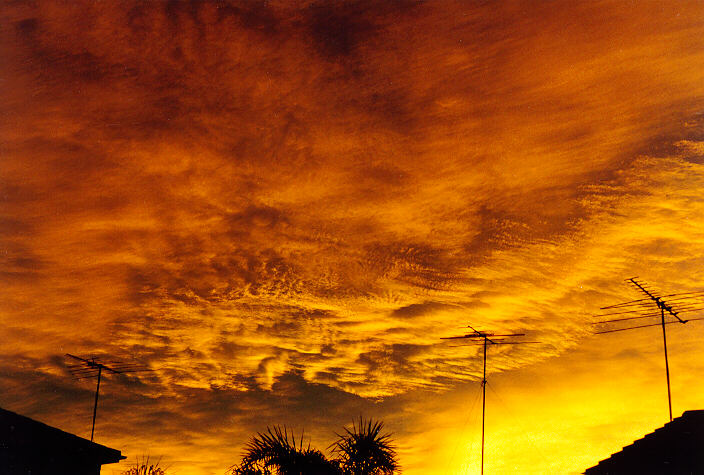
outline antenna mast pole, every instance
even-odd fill
[[[671,391],[667,345],[665,322],[665,311],[666,307],[669,313],[673,315],[682,323],[684,323],[671,308],[665,305],[661,298],[654,295],[645,288],[634,278],[630,278],[629,281],[656,303],[660,310],[661,324],[663,335],[664,352],[668,398],[669,418],[671,423],[673,419],[672,410]]]
[[[484,337],[483,348],[483,369],[482,392],[482,437],[481,460],[481,475],[483,475],[484,457],[484,449],[485,427],[485,412],[486,390],[487,379],[486,378],[486,371],[487,349],[487,336],[485,333]]]
[[[669,421],[673,421],[671,389],[666,330],[665,325],[678,323],[683,324],[695,320],[704,320],[702,317],[683,320],[678,314],[688,312],[698,312],[704,310],[704,291],[699,291],[662,295],[649,289],[647,285],[638,281],[636,277],[625,279],[647,297],[604,307],[599,310],[607,310],[608,313],[597,315],[598,317],[619,315],[617,318],[595,322],[596,325],[616,323],[641,319],[659,318],[659,322],[650,324],[632,326],[625,328],[608,329],[594,332],[600,334],[618,332],[656,326],[661,326],[662,330],[668,401]],[[654,303],[659,311],[652,311],[650,305]],[[666,313],[670,320],[666,321]]]
[[[91,437],[91,442],[93,441],[95,424],[97,409],[99,393],[101,375],[102,369],[102,365],[99,365],[98,367],[97,384],[95,398],[93,416],[92,422]]]
[[[665,323],[664,312],[664,308],[661,307],[661,323],[663,336],[665,363],[666,372],[667,388],[668,397],[669,413],[670,423],[673,420],[672,411],[671,390],[670,383],[669,365],[668,360],[667,345]]]
[[[118,374],[148,371],[152,371],[130,362],[112,362],[109,366],[99,361],[96,357],[84,358],[66,353],[67,356],[78,362],[68,366],[69,370],[74,376],[75,379],[91,378],[97,376],[97,382],[92,419],[91,434],[91,443],[94,439],[95,426],[102,372],[104,370],[109,373]]]
[[[485,437],[486,392],[487,380],[486,374],[487,366],[487,348],[489,344],[494,345],[503,345],[524,344],[539,343],[534,341],[529,342],[507,341],[507,338],[525,336],[525,333],[495,334],[497,333],[476,330],[472,326],[468,326],[473,332],[460,336],[444,337],[440,339],[467,339],[471,342],[470,345],[483,345],[483,364],[482,391],[482,424],[481,447],[481,475],[483,475],[484,471]]]

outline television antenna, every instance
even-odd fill
[[[448,337],[441,337],[441,339],[466,339],[472,342],[466,345],[457,345],[460,346],[483,346],[483,366],[482,389],[482,427],[481,450],[481,474],[483,475],[484,463],[485,421],[486,404],[486,389],[487,381],[486,377],[487,349],[488,345],[504,345],[527,344],[539,343],[540,342],[522,341],[511,341],[508,337],[518,337],[525,336],[525,333],[503,334],[498,334],[491,332],[477,330],[470,325],[466,326],[473,331],[464,335]]]
[[[679,314],[704,310],[704,291],[691,292],[661,295],[637,277],[633,277],[625,280],[646,297],[639,299],[599,308],[608,312],[596,315],[596,317],[617,316],[616,318],[595,322],[594,325],[629,323],[634,320],[660,318],[660,323],[651,323],[623,328],[608,329],[595,332],[595,334],[601,334],[618,332],[656,326],[662,326],[668,401],[670,422],[673,420],[672,411],[669,365],[667,347],[666,329],[665,325],[678,323],[685,324],[690,321],[703,320],[704,318],[681,319]]]
[[[65,355],[79,362],[78,363],[68,364],[67,367],[76,380],[92,378],[97,376],[97,383],[94,404],[91,433],[91,443],[93,440],[101,377],[103,370],[109,373],[116,374],[150,371],[153,371],[135,363],[113,361],[104,363],[100,361],[96,357],[84,358],[67,353]]]

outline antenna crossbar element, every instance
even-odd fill
[[[504,345],[510,345],[529,344],[533,344],[542,343],[538,341],[524,341],[526,342],[520,341],[522,342],[501,342],[495,343],[493,344],[497,346]],[[452,345],[449,347],[455,347],[478,346],[483,346],[483,340],[482,342],[472,343],[461,345]]]
[[[101,378],[103,371],[114,374],[120,374],[145,371],[151,371],[151,370],[135,363],[114,361],[109,365],[99,361],[96,357],[86,358],[66,353],[67,356],[81,363],[66,364],[69,371],[77,380],[97,377],[97,382],[94,402],[91,433],[91,442],[93,441],[99,394]]]
[[[695,299],[704,297],[704,291],[697,291],[695,292],[690,292],[670,294],[664,295],[659,298],[663,299],[666,297],[668,302],[679,300],[690,299]],[[601,310],[605,310],[615,308],[643,305],[648,305],[653,300],[649,297],[612,305],[601,307]]]
[[[661,310],[665,310],[671,315],[678,319],[682,323],[686,323],[681,319],[680,319],[670,306],[665,303],[662,299],[663,298],[656,295],[649,290],[641,283],[635,280],[635,278],[630,278],[629,281],[654,301]]]
[[[596,325],[607,323],[611,323],[638,319],[659,317],[661,313],[651,313],[653,314],[648,314],[621,318],[609,320],[605,320],[597,322],[594,322],[591,324]],[[680,310],[678,310],[677,314],[698,311],[704,310],[704,306],[699,308],[695,308]],[[683,322],[678,321],[666,322],[669,323],[685,323],[691,320],[697,320],[695,319],[690,319],[682,321]]]
[[[598,315],[599,317],[621,315],[625,316],[596,322],[597,325],[623,322],[641,319],[661,317],[659,323],[639,325],[623,328],[614,328],[597,331],[594,334],[606,334],[657,326],[662,327],[668,401],[669,417],[672,422],[672,404],[666,331],[666,325],[677,323],[684,324],[690,321],[699,320],[704,320],[704,318],[694,318],[684,319],[680,318],[679,313],[695,312],[704,310],[704,302],[700,299],[704,298],[704,291],[686,292],[682,293],[659,295],[648,285],[634,277],[625,280],[647,297],[627,302],[604,307],[600,310],[610,310],[610,312]],[[666,316],[672,320],[666,322]]]
[[[100,371],[104,369],[109,372],[114,373],[119,375],[120,371],[107,366],[95,360],[95,358],[89,359],[82,358],[71,354],[66,353],[65,355],[83,362],[85,367],[93,368]]]
[[[611,333],[630,330],[636,329],[663,325],[663,323],[657,323],[653,324],[643,325],[625,328],[621,328],[612,330],[600,331],[594,333],[599,334]],[[690,321],[704,320],[704,316],[700,318],[694,318],[683,321],[686,323]],[[679,323],[681,323],[677,321],[671,321],[667,322],[664,322],[664,325]]]
[[[640,313],[644,311],[643,309],[635,309],[633,310],[626,310],[615,312],[602,313],[597,316],[601,317],[608,316],[620,315],[624,315],[636,313]],[[644,307],[644,309],[649,310],[650,308],[650,304],[646,307]]]
[[[487,347],[490,345],[498,345],[531,344],[540,342],[510,341],[508,337],[516,337],[525,336],[525,333],[519,333],[497,334],[492,332],[478,331],[470,325],[467,326],[473,331],[465,335],[446,337],[440,339],[454,340],[459,339],[465,339],[471,342],[465,345],[455,345],[451,347],[468,346],[483,346],[483,366],[482,389],[482,437],[481,460],[481,474],[483,475],[484,461],[485,418],[486,410],[486,388],[487,380],[486,376],[487,356]]]

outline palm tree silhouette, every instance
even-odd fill
[[[328,460],[323,453],[309,446],[303,447],[303,433],[298,443],[293,433],[284,428],[275,426],[271,428],[267,427],[266,433],[259,433],[251,439],[246,447],[244,455],[240,464],[230,467],[229,474],[234,475],[342,475],[341,471],[337,462]]]
[[[345,428],[346,434],[338,434],[339,440],[331,445],[332,452],[337,455],[337,459],[345,475],[390,475],[394,473],[401,473],[396,458],[395,448],[390,434],[381,434],[383,423],[379,421],[365,420],[361,417],[357,426],[353,420],[352,429]]]
[[[138,457],[136,465],[122,472],[122,475],[167,475],[166,469],[159,466],[161,459],[160,457],[157,462],[150,464],[149,456],[145,456],[141,458],[141,462]]]

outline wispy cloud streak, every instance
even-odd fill
[[[20,403],[23,394],[59,383],[61,363],[51,358],[66,351],[136,357],[156,370],[150,378],[121,381],[145,404],[135,419],[169,413],[175,427],[189,427],[208,445],[230,433],[217,415],[269,409],[298,391],[312,391],[331,412],[419,391],[446,390],[477,378],[480,362],[472,350],[449,348],[439,337],[457,333],[467,323],[526,332],[543,343],[536,348],[504,348],[493,357],[492,372],[530,367],[577,346],[589,332],[589,313],[628,294],[615,283],[634,272],[681,292],[699,287],[702,249],[702,116],[704,93],[701,5],[692,2],[632,5],[614,2],[482,5],[459,2],[229,3],[138,3],[5,4],[0,33],[3,57],[0,245],[2,250],[1,355],[8,369],[20,361],[50,361],[30,387],[17,383],[26,373],[6,372],[14,390],[0,403],[25,405],[40,414],[49,405]],[[212,420],[206,402],[230,397],[241,402],[212,409]],[[222,433],[199,429],[213,423]]]

